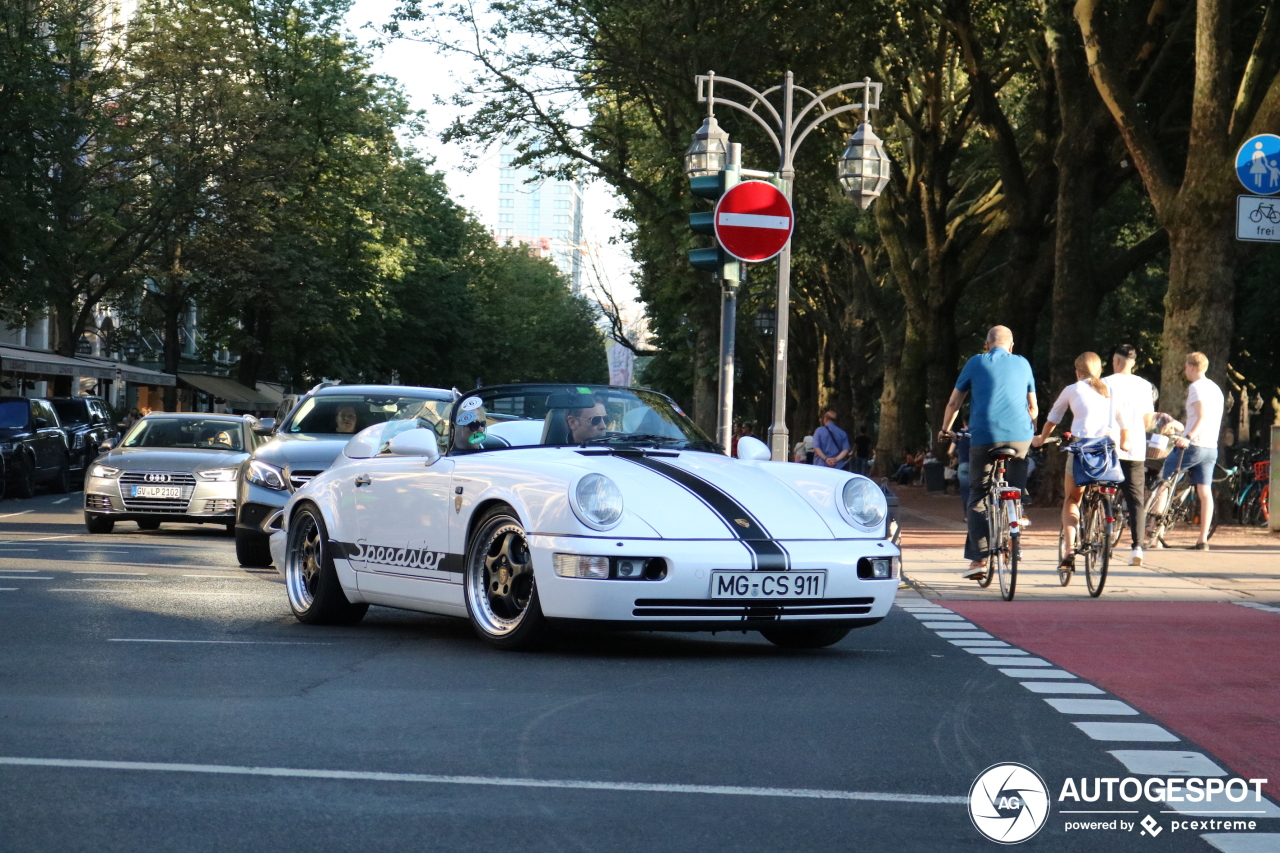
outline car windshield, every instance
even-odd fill
[[[303,403],[289,421],[284,431],[290,434],[310,434],[315,435],[354,434],[370,426],[394,419],[419,419],[432,426],[446,419],[450,402],[425,399],[419,396],[414,397],[383,394],[330,394],[312,396]]]
[[[202,448],[238,452],[244,452],[242,422],[222,419],[212,419],[148,417],[136,423],[123,442],[122,447],[187,448]]]
[[[601,386],[556,385],[515,385],[479,390],[459,401],[454,413],[453,452],[499,449],[510,446],[552,446],[653,447],[723,452],[669,397],[652,391]]]
[[[23,401],[6,401],[0,403],[0,428],[22,428],[26,426],[28,421],[28,404]]]
[[[57,400],[52,402],[63,426],[73,426],[85,424],[89,421],[87,415],[88,409],[87,403],[70,400]]]

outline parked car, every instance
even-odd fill
[[[81,481],[87,468],[99,455],[101,445],[109,440],[118,440],[119,432],[116,419],[107,403],[98,396],[83,395],[76,397],[56,397],[48,399],[57,413],[63,429],[67,436],[72,462],[72,469],[79,472]]]
[[[71,488],[71,452],[56,411],[49,401],[41,398],[0,397],[0,457],[6,481],[17,498],[31,498],[34,494],[38,483],[49,483],[54,492],[65,493]]]
[[[244,466],[237,493],[236,554],[242,566],[270,567],[269,524],[296,489],[329,467],[353,435],[367,427],[393,419],[418,418],[442,435],[449,408],[457,395],[454,391],[435,388],[404,386],[320,384],[304,395],[272,431],[270,440],[258,447]]]
[[[111,448],[91,464],[85,484],[84,514],[87,531],[95,534],[110,533],[117,521],[134,521],[142,530],[154,530],[165,522],[222,524],[231,532],[236,519],[236,488],[242,464],[248,458],[258,439],[254,431],[259,422],[251,416],[221,415],[198,413],[152,413],[135,422],[118,445]]]
[[[740,438],[737,459],[728,457],[668,397],[652,391],[620,387],[530,384],[478,389],[453,406],[443,455],[434,428],[412,419],[370,427],[348,442],[339,460],[292,495],[269,542],[293,612],[302,623],[353,624],[373,604],[468,618],[480,638],[503,649],[527,646],[553,625],[652,631],[758,631],[770,642],[792,648],[820,648],[840,641],[851,629],[876,624],[890,611],[900,580],[900,551],[888,537],[886,495],[871,479],[842,470],[769,461],[769,449],[756,438]]]

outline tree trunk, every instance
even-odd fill
[[[180,322],[181,308],[172,304],[180,301],[173,298],[171,294],[163,294],[160,301],[164,319],[164,333],[163,348],[164,372],[176,376],[178,371],[181,353],[180,330]],[[177,411],[177,386],[165,386],[163,394],[165,411]],[[163,282],[170,287],[174,286],[172,282]]]
[[[890,476],[901,462],[905,449],[917,448],[927,428],[924,419],[926,388],[927,342],[909,320],[906,325],[900,359],[896,361],[887,360],[883,388],[880,400],[880,418],[874,472],[877,477]]]
[[[1218,209],[1188,205],[1177,223],[1168,225],[1171,251],[1168,288],[1165,301],[1160,408],[1184,420],[1187,383],[1184,372],[1185,355],[1202,351],[1209,359],[1209,378],[1221,387],[1226,387],[1226,371],[1232,337],[1233,319],[1235,251],[1230,212],[1219,203]]]

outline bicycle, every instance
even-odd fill
[[[1058,570],[1060,585],[1066,587],[1074,573],[1074,562],[1077,557],[1083,559],[1087,589],[1091,597],[1099,597],[1104,589],[1113,546],[1113,531],[1117,527],[1115,509],[1123,500],[1117,500],[1118,486],[1107,482],[1094,481],[1087,484],[1081,497],[1076,534],[1076,544],[1071,553],[1067,553],[1067,528],[1060,530],[1058,549]],[[1060,438],[1047,438],[1044,444],[1061,443],[1063,452],[1069,452],[1074,438],[1069,432]]]
[[[986,588],[998,577],[1003,600],[1012,601],[1016,590],[1017,567],[1020,555],[1020,536],[1022,521],[1022,489],[1010,486],[1005,479],[1006,460],[1017,456],[1015,448],[999,445],[991,450],[993,468],[986,485],[985,503],[988,526],[988,546],[987,571],[978,581],[980,587]],[[952,440],[965,433],[943,431],[942,436]]]
[[[1261,222],[1264,217],[1274,223],[1280,224],[1280,212],[1275,209],[1274,204],[1264,203],[1260,203],[1249,215],[1250,220],[1256,223]]]
[[[1162,477],[1148,495],[1146,506],[1147,518],[1143,545],[1149,549],[1168,547],[1166,538],[1179,524],[1194,523],[1198,525],[1200,518],[1200,504],[1195,487],[1189,480],[1186,469],[1180,469],[1186,449],[1182,447],[1179,451],[1179,469],[1173,477],[1167,478]],[[1217,529],[1219,517],[1217,501],[1215,502],[1214,516],[1210,524],[1208,538],[1212,538]]]

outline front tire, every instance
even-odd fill
[[[85,525],[89,534],[107,534],[111,533],[114,527],[114,520],[107,516],[97,514],[85,513]]]
[[[815,649],[828,647],[841,641],[848,635],[851,629],[831,626],[781,625],[760,630],[761,635],[768,641],[777,646],[790,649]]]
[[[145,531],[153,531],[159,529],[161,522],[153,519],[140,519],[136,521],[136,523],[139,529]]]
[[[272,557],[270,551],[269,538],[253,532],[238,528],[234,529],[236,554],[240,566],[265,568],[272,565]]]
[[[528,649],[535,646],[546,636],[547,626],[540,605],[531,557],[524,528],[512,510],[506,507],[497,507],[482,518],[468,547],[464,581],[464,592],[469,620],[478,636],[493,647],[508,650]]]
[[[988,545],[990,552],[988,560],[988,576],[993,574],[998,577],[1002,598],[1006,601],[1011,601],[1015,595],[1018,554],[1018,538],[1011,535],[1007,517],[1002,501],[997,506],[988,510],[990,519]]]
[[[362,619],[368,608],[368,603],[353,604],[347,599],[339,581],[328,546],[327,530],[319,510],[307,504],[295,514],[289,527],[285,580],[290,606],[296,618],[305,624],[328,625],[354,625]]]
[[[1101,497],[1091,506],[1091,517],[1088,523],[1089,539],[1087,551],[1088,555],[1085,568],[1086,582],[1090,596],[1095,598],[1101,595],[1106,581],[1111,549],[1112,530],[1107,518],[1110,512],[1109,499]]]
[[[24,460],[15,479],[14,486],[15,496],[20,499],[29,499],[34,497],[36,492],[36,484],[34,472],[34,467],[29,460]]]

